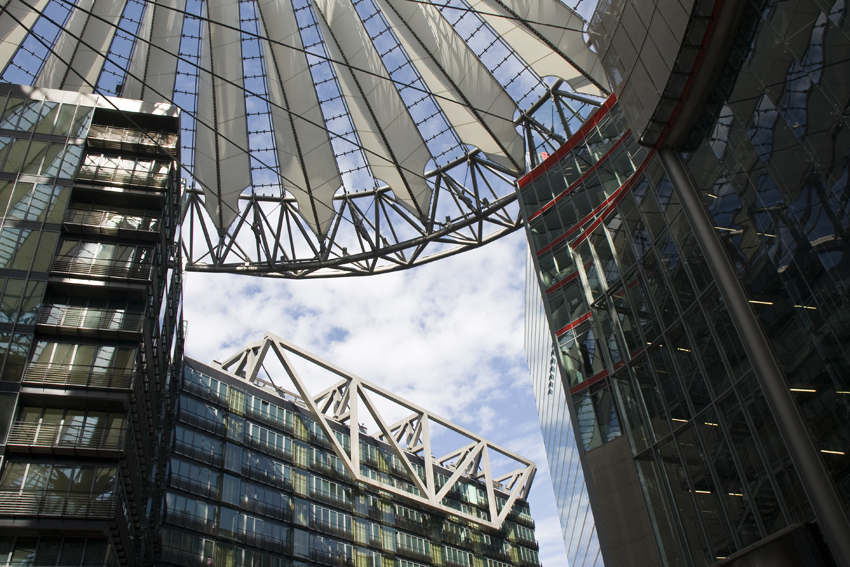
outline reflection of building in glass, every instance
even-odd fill
[[[845,110],[850,99],[845,63],[850,54],[845,3],[799,1],[741,5],[719,2],[681,4],[604,2],[593,17],[591,36],[617,91],[566,144],[518,183],[538,280],[545,296],[546,309],[577,435],[602,551],[607,565],[701,565],[770,561],[777,565],[848,563],[850,491],[850,360],[846,348],[850,302],[846,281],[850,144]]]
[[[188,358],[175,401],[175,427],[164,502],[162,560],[164,565],[222,565],[418,567],[441,565],[448,567],[538,567],[534,523],[525,500],[535,466],[521,460],[518,476],[502,480],[489,469],[488,459],[505,458],[499,449],[478,437],[447,459],[432,459],[422,448],[432,446],[428,433],[441,424],[418,412],[394,425],[384,424],[392,436],[366,434],[363,424],[351,431],[342,420],[363,418],[385,396],[374,386],[341,373],[343,380],[326,395],[319,394],[309,403],[269,382],[262,359],[266,352],[293,357],[301,352],[269,334],[267,344],[257,343],[215,369]],[[325,416],[319,408],[326,407],[332,415]]]
[[[568,563],[571,567],[590,567],[603,565],[593,514],[590,506],[575,433],[566,407],[567,393],[560,378],[558,363],[532,262],[529,256],[527,264],[526,280],[525,345],[535,398],[554,491],[555,501],[563,533]]]
[[[0,211],[0,288],[3,292],[0,334],[4,356],[0,394],[0,456],[0,565],[149,565],[156,551],[149,536],[159,512],[151,506],[162,471],[156,466],[163,448],[157,438],[163,419],[159,410],[173,362],[179,364],[182,350],[180,251],[174,244],[179,213],[179,186],[172,167],[176,153],[179,128],[176,109],[145,104],[93,96],[4,85],[0,89]],[[114,162],[114,174],[106,178],[92,169],[90,163]]]

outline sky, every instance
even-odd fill
[[[529,499],[543,567],[566,566],[567,562],[523,345],[526,241],[522,230],[486,246],[403,272],[363,277],[295,281],[224,274],[186,273],[184,287],[184,317],[188,322],[186,355],[204,362],[222,360],[269,331],[349,371],[535,462],[538,469]]]

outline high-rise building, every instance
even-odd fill
[[[605,565],[850,565],[850,360],[846,348],[850,299],[847,292],[848,175],[850,155],[847,9],[845,2],[609,1],[599,4],[589,33],[616,93],[557,151],[518,183],[535,265],[570,412],[577,436]]]
[[[177,243],[180,199],[179,180],[174,166],[179,150],[179,113],[172,107],[45,89],[0,85],[0,278],[2,290],[0,333],[4,355],[0,395],[0,565],[151,565],[159,549],[151,531],[158,523],[157,486],[161,480],[163,407],[171,372],[180,366],[182,346],[180,250]]]
[[[526,500],[535,465],[344,371],[335,368],[339,382],[321,394],[306,396],[308,381],[300,379],[290,360],[301,355],[326,369],[333,366],[268,333],[264,338],[224,362],[209,366],[187,358],[182,380],[174,383],[173,427],[162,508],[162,565],[268,566],[283,567],[326,565],[341,567],[537,567],[539,563],[533,523]],[[411,413],[392,424],[379,417],[378,431],[368,436],[362,420],[391,401]],[[439,459],[429,453],[437,450],[436,432],[446,426],[469,443]],[[500,477],[489,464],[505,457],[518,462],[512,474]],[[278,373],[266,374],[275,353],[286,361]],[[290,382],[286,375],[295,376],[293,392],[279,386]]]
[[[604,566],[592,510],[590,505],[576,437],[567,404],[569,394],[560,378],[557,356],[532,261],[530,255],[527,259],[525,317],[525,349],[546,453],[556,506],[563,534],[568,564],[572,567],[600,567]]]

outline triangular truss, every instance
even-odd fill
[[[425,504],[445,513],[468,519],[499,530],[518,497],[526,500],[537,469],[534,463],[473,433],[316,356],[271,333],[266,333],[261,341],[254,342],[219,364],[222,370],[241,377],[251,382],[266,382],[257,376],[270,349],[276,355],[301,398],[331,444],[335,453],[354,480],[393,494]],[[361,474],[359,445],[361,432],[358,417],[367,412],[380,429],[377,439],[387,444],[402,464],[409,478],[420,491],[418,495]],[[490,521],[442,504],[443,500],[462,477],[478,480],[485,484]],[[293,354],[318,366],[342,379],[319,393],[311,393],[290,359]],[[444,427],[465,440],[465,444],[439,458],[431,454],[431,430],[436,426]],[[376,402],[383,399],[412,412],[402,419],[390,424],[385,420]],[[328,420],[349,424],[351,451],[346,451],[333,432]],[[491,457],[516,463],[517,469],[495,477],[491,471]],[[435,466],[452,473],[448,481],[438,489],[435,482]],[[420,478],[410,459],[411,453],[420,456],[424,460],[425,479]],[[507,494],[507,502],[500,510],[497,505],[495,487]],[[278,390],[287,391],[275,384]]]

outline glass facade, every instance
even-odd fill
[[[519,184],[536,270],[558,354],[564,386],[583,450],[589,460],[625,435],[657,546],[665,565],[708,565],[747,553],[771,553],[771,542],[792,531],[797,539],[784,562],[825,547],[818,512],[805,487],[759,370],[749,354],[754,337],[739,335],[741,313],[730,308],[731,294],[716,276],[728,265],[736,276],[784,380],[783,395],[794,397],[805,431],[830,478],[845,510],[850,509],[850,425],[846,318],[850,315],[845,277],[849,151],[846,110],[850,97],[846,60],[850,51],[845,2],[748,2],[729,42],[734,45],[720,81],[709,88],[701,117],[674,152],[692,179],[690,184],[672,174],[668,154],[635,145],[613,98],[594,114],[576,136]],[[709,218],[714,230],[710,242],[697,229],[696,213]],[[702,210],[688,209],[685,195],[697,189]],[[719,261],[707,251],[717,241],[725,254]]]
[[[237,377],[187,359],[181,383],[175,385],[174,422],[163,501],[163,565],[212,565],[221,566],[270,565],[285,567],[320,565],[363,567],[430,567],[434,565],[462,567],[538,567],[537,544],[527,502],[517,500],[499,531],[352,481],[321,429],[302,405]],[[390,446],[361,433],[359,449],[362,475],[416,495],[418,490]],[[448,491],[443,504],[485,520],[489,518],[485,485],[479,481],[463,479]],[[347,426],[333,423],[333,431],[343,447],[350,450],[351,441]],[[434,481],[439,488],[447,482],[454,471],[438,470]],[[410,456],[421,478],[426,477],[421,458]],[[508,494],[496,491],[499,508],[507,503]]]
[[[140,160],[163,155],[161,147],[134,144],[131,138],[108,149],[97,133],[117,124],[131,131],[149,127],[177,134],[177,116],[120,112],[101,97],[4,85],[0,89],[0,212],[0,324],[2,375],[0,386],[0,565],[153,565],[156,546],[150,533],[158,512],[148,505],[156,491],[161,444],[156,440],[162,417],[159,410],[171,372],[180,365],[182,342],[180,274],[180,251],[176,244],[180,194],[169,156],[166,182],[157,186],[130,178],[102,180],[78,176],[78,169],[91,153]],[[95,268],[108,262],[110,270]]]
[[[556,356],[546,315],[532,262],[530,256],[527,263],[525,317],[525,345],[535,398],[554,491],[556,505],[563,533],[568,562],[571,567],[600,567],[604,565],[588,495],[575,434],[567,405],[568,395],[561,380]]]

